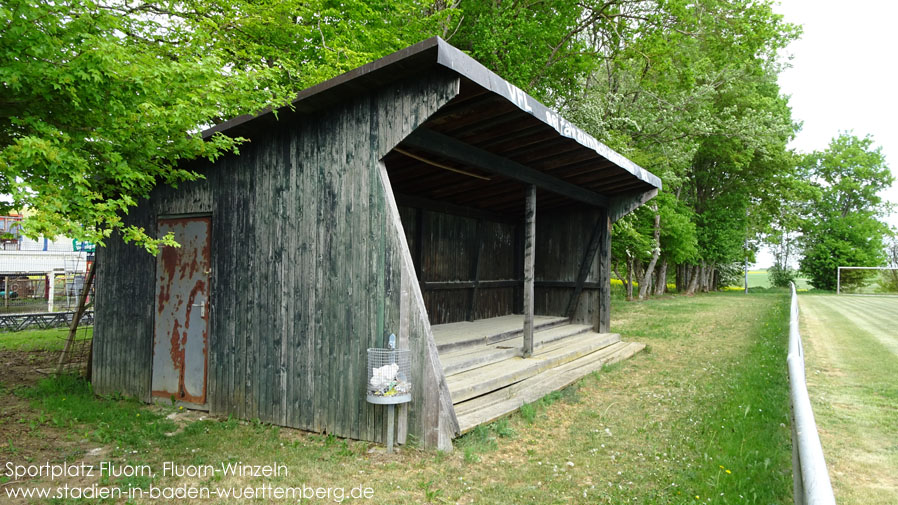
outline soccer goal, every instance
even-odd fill
[[[898,267],[855,267],[839,266],[837,272],[837,294],[898,295]]]

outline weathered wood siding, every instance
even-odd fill
[[[401,314],[403,278],[414,274],[402,268],[405,255],[399,240],[401,230],[390,213],[395,206],[380,180],[379,160],[403,138],[458,93],[458,78],[438,72],[429,77],[403,81],[333,106],[310,117],[259,134],[235,156],[227,156],[202,169],[206,180],[183,185],[180,189],[159,188],[131,217],[153,234],[158,216],[185,214],[211,214],[213,257],[208,393],[210,411],[358,439],[384,440],[382,409],[365,403],[366,348],[385,345],[386,336],[407,324],[407,342],[419,360],[413,380],[417,388],[406,425],[408,432],[430,447],[443,446],[452,435],[454,414],[440,407],[443,392],[439,387],[443,372],[424,352],[432,343],[423,302],[406,298],[407,314]],[[113,238],[98,256],[99,280],[94,351],[94,388],[97,393],[121,392],[149,400],[154,300],[154,258]]]
[[[501,316],[522,311],[514,303],[516,286],[508,282],[498,286],[491,284],[495,281],[514,281],[520,277],[515,271],[515,228],[513,224],[461,216],[420,208],[400,207],[400,215],[422,289],[424,301],[432,324],[437,324]]]
[[[578,324],[595,324],[608,314],[607,299],[609,292],[609,264],[602,257],[610,255],[607,212],[597,208],[585,208],[562,212],[546,212],[538,214],[536,222],[537,229],[536,252],[536,314],[565,316],[572,296],[575,292],[582,261],[587,252],[598,221],[605,223],[604,233],[600,233],[599,246],[589,260],[591,264],[581,293],[575,303],[572,320]]]

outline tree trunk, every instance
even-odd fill
[[[701,291],[706,293],[710,291],[710,286],[712,281],[713,271],[713,267],[709,265],[706,265],[703,261],[702,265],[701,286]]]
[[[663,259],[660,265],[657,276],[654,294],[657,296],[663,295],[666,292],[668,264],[667,259]]]
[[[617,278],[623,282],[624,278],[620,275],[618,262],[616,262],[612,264],[612,270]]]
[[[653,240],[654,246],[651,259],[645,270],[639,289],[639,299],[641,300],[645,299],[651,286],[651,279],[655,269],[656,264],[660,256],[660,215],[657,211],[657,206],[655,206],[654,211]]]
[[[706,281],[705,282],[706,270],[704,263],[705,262],[701,262],[698,267],[697,292],[704,292]]]
[[[691,267],[690,277],[686,291],[686,295],[693,295],[698,287],[700,269],[700,265],[695,265]],[[690,270],[687,265],[687,271]]]

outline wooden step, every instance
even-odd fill
[[[440,359],[443,369],[444,375],[449,376],[484,366],[516,356],[522,356],[523,337],[520,335],[501,342],[473,347],[465,347],[454,351],[440,353]],[[591,331],[591,325],[581,325],[565,324],[567,325],[556,326],[534,332],[534,350],[536,351],[550,344],[566,338],[577,336]]]
[[[445,352],[457,350],[463,348],[490,344],[513,338],[522,334],[523,328],[523,315],[510,315],[494,318],[472,321],[465,321],[432,326],[435,341],[439,352]],[[534,316],[534,330],[537,331],[555,326],[567,324],[569,320],[565,317],[553,316]]]
[[[526,379],[549,369],[566,363],[620,341],[619,334],[601,334],[589,332],[579,336],[575,339],[556,341],[543,347],[542,351],[529,358],[515,356],[504,360],[447,377],[447,381],[453,403],[458,403],[508,386]]]
[[[544,382],[555,373],[561,373],[597,362],[597,369],[608,362],[607,358],[612,357],[632,344],[619,341],[595,352],[559,366],[551,370],[528,379],[479,397],[459,403],[454,406],[457,415],[464,415],[470,412],[485,408],[512,398],[529,388],[536,382]],[[583,376],[590,372],[584,371]],[[635,344],[639,346],[643,344]]]
[[[492,422],[519,409],[523,404],[534,402],[554,391],[560,390],[592,372],[600,369],[604,366],[627,359],[645,348],[645,344],[618,342],[609,346],[552,369],[548,370],[512,385],[485,395],[455,405],[456,413],[462,435],[479,425]]]

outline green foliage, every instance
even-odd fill
[[[692,2],[678,1],[658,3],[616,4],[618,25],[597,24],[589,31],[604,60],[585,81],[585,90],[570,103],[570,116],[586,130],[661,177],[665,186],[657,200],[660,214],[661,256],[674,263],[704,263],[716,267],[742,260],[757,247],[757,236],[763,232],[766,217],[758,208],[770,198],[774,179],[790,166],[786,144],[795,130],[785,96],[781,96],[777,84],[777,53],[798,35],[798,29],[773,13],[770,3],[739,0],[706,0]],[[615,226],[613,243],[620,242],[612,253],[618,260],[631,257],[645,262],[654,230],[644,210],[638,222]]]
[[[790,286],[790,284],[796,281],[798,274],[796,271],[788,267],[783,267],[778,264],[775,264],[768,269],[768,274],[771,284],[775,287],[785,288]]]
[[[800,262],[801,270],[809,276],[811,284],[818,289],[832,290],[836,288],[837,266],[880,266],[886,263],[884,239],[889,235],[888,226],[880,220],[890,208],[877,193],[891,185],[894,180],[879,147],[874,147],[872,137],[859,138],[845,132],[833,139],[826,151],[808,154],[804,166],[812,181],[814,196],[809,205],[810,212],[801,225],[804,256]],[[859,275],[856,282],[863,282]],[[851,276],[845,280],[852,283]]]
[[[149,237],[145,230],[128,225],[122,218],[158,184],[176,185],[202,177],[183,161],[200,158],[212,159],[236,150],[244,140],[217,135],[204,141],[198,132],[203,128],[232,117],[286,104],[296,91],[424,38],[441,27],[454,12],[450,9],[435,9],[429,1],[288,1],[143,2],[76,0],[37,2],[9,0],[0,7],[0,194],[7,195],[0,211],[30,208],[23,230],[31,237],[64,235],[100,243],[118,229],[124,238],[155,252],[161,244],[174,244],[172,237]]]
[[[579,91],[581,79],[599,63],[582,34],[597,18],[593,11],[602,7],[591,1],[558,0],[551,2],[527,0],[520,2],[461,2],[464,20],[450,41],[505,79],[549,104],[561,102]],[[604,7],[616,6],[613,2]]]
[[[532,424],[535,420],[537,412],[536,404],[532,403],[526,403],[521,406],[519,411],[522,418],[528,423]]]

